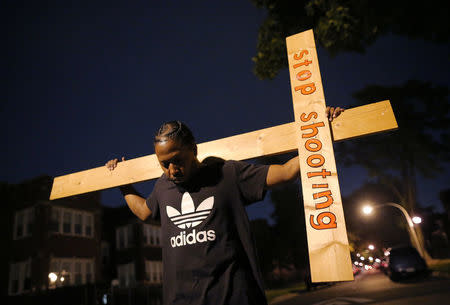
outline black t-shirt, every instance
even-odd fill
[[[157,180],[153,191],[146,201],[154,218],[160,218],[162,230],[162,243],[164,270],[164,304],[226,305],[241,304],[256,305],[267,304],[264,294],[261,276],[256,260],[256,253],[245,206],[253,202],[262,200],[265,194],[264,190],[268,167],[264,165],[254,165],[237,161],[226,161],[214,159],[214,161],[206,160],[189,185],[181,187],[168,180],[164,175]]]

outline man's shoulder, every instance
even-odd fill
[[[155,189],[163,187],[167,185],[169,181],[165,175],[166,174],[162,174],[159,178],[157,178],[155,183],[154,186],[153,190],[155,190]]]

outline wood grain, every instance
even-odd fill
[[[57,177],[54,180],[50,198],[51,200],[89,192],[111,188],[123,185],[145,181],[157,178],[163,174],[155,154],[120,162],[117,167],[112,173],[103,166]],[[265,156],[285,153],[297,150],[296,122],[285,124],[199,144],[198,148],[200,161],[209,156],[215,156],[230,160],[245,160]],[[390,130],[397,129],[397,124],[389,101],[385,101],[348,109],[331,123],[334,141],[338,141]]]
[[[286,38],[295,121],[299,124],[296,135],[300,166],[302,190],[306,224],[311,278],[312,282],[353,281],[353,274],[342,203],[329,123],[325,113],[326,107],[319,66],[313,32],[309,30]],[[352,130],[354,126],[350,121],[352,114],[343,112],[350,118],[345,120],[338,127],[343,129]],[[355,131],[354,136],[360,136],[359,131]],[[361,128],[366,128],[365,124],[361,124]],[[313,185],[320,185],[314,189]]]

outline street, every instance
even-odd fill
[[[398,282],[392,282],[389,278],[379,271],[369,271],[356,276],[353,282],[340,283],[330,286],[324,286],[310,292],[304,291],[294,292],[285,298],[285,300],[279,299],[271,304],[284,305],[339,305],[362,304],[391,305],[432,305],[437,304],[441,305],[450,304],[450,279],[431,276],[424,279],[411,279]]]

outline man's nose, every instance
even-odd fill
[[[178,166],[177,166],[172,163],[170,163],[169,166],[169,173],[172,175],[176,175],[174,174],[178,173],[179,169]]]

